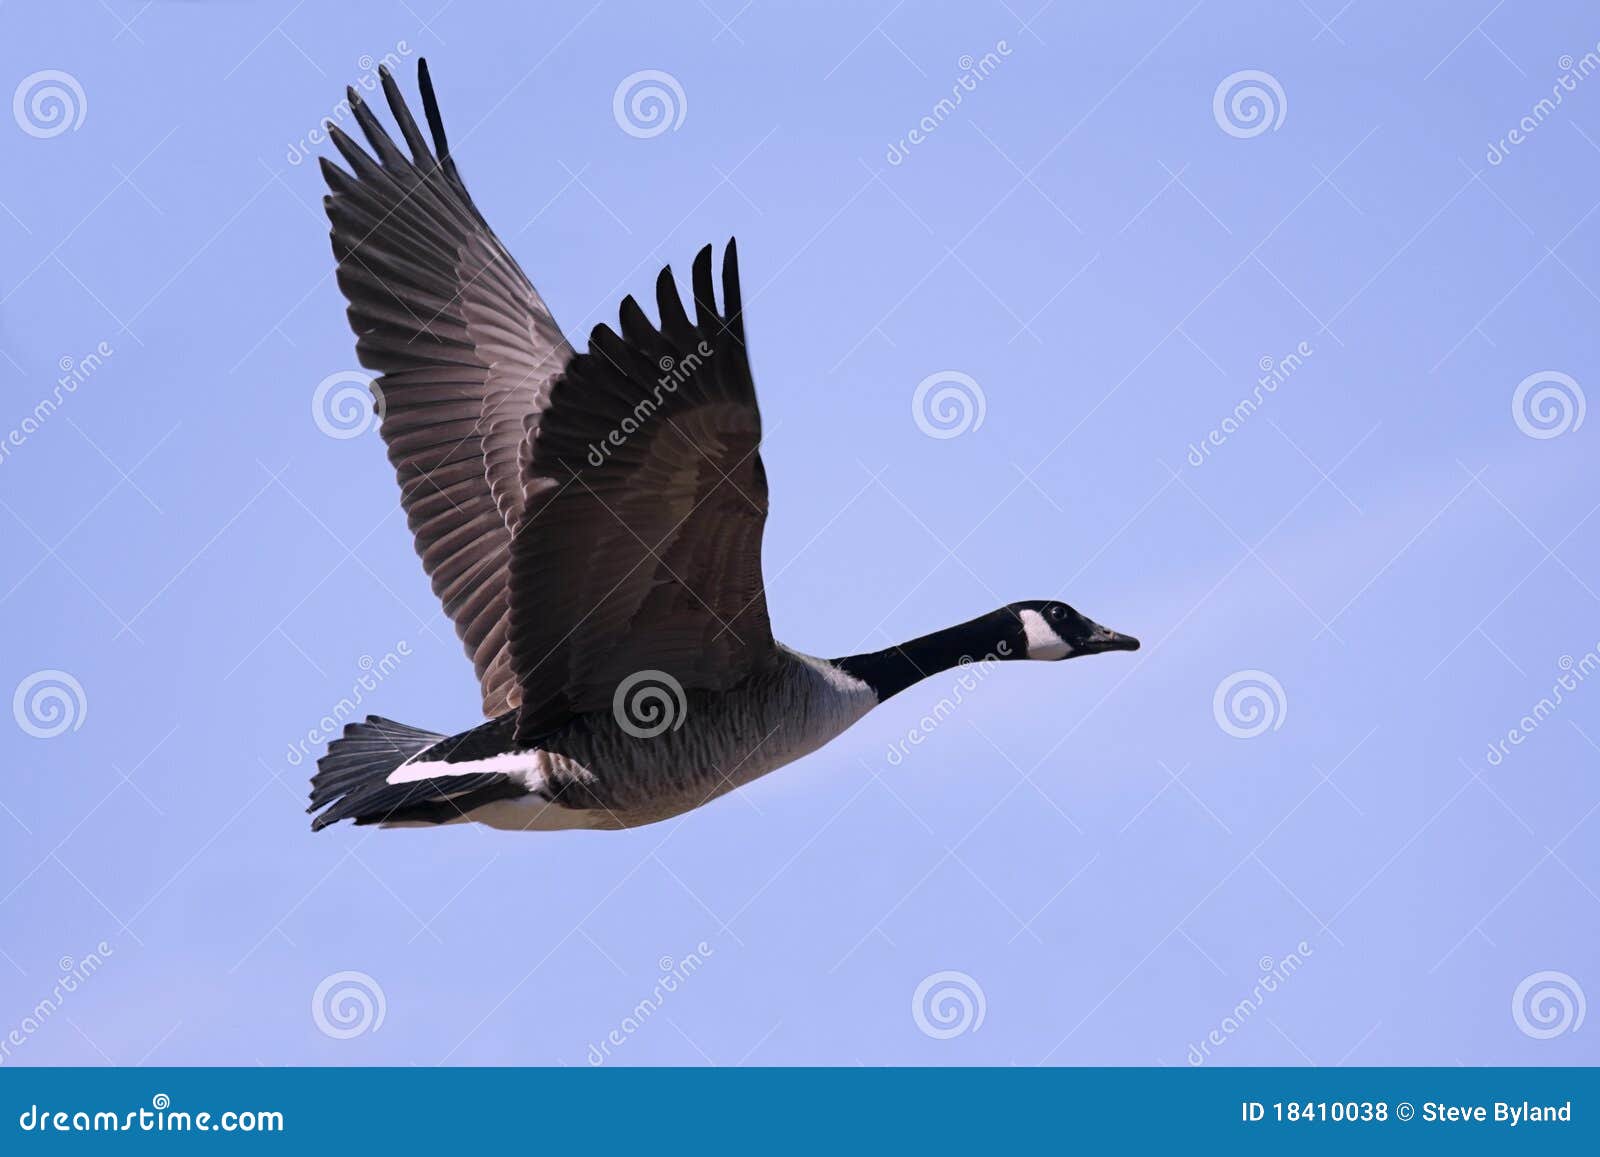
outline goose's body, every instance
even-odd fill
[[[687,692],[681,706],[663,702],[661,715],[637,716],[651,706],[634,699],[635,716],[611,712],[586,714],[529,749],[516,750],[514,712],[460,736],[439,740],[385,777],[394,788],[436,777],[462,783],[485,773],[506,778],[501,792],[491,788],[477,798],[425,805],[407,820],[397,815],[385,822],[430,823],[472,821],[515,830],[633,827],[686,812],[818,749],[867,713],[878,701],[868,685],[828,663],[781,648],[778,664],[727,693]],[[636,685],[641,697],[660,686]]]
[[[315,829],[345,818],[400,827],[469,821],[518,830],[633,827],[684,813],[821,747],[890,696],[927,676],[973,659],[1054,659],[1139,646],[1056,601],[1021,602],[880,652],[823,661],[784,646],[772,638],[759,562],[768,491],[759,453],[760,419],[746,353],[735,245],[725,250],[719,308],[709,246],[693,262],[692,320],[668,268],[656,282],[658,325],[630,297],[622,303],[620,333],[598,325],[585,353],[574,353],[535,291],[473,205],[450,157],[425,63],[419,73],[435,149],[430,151],[387,71],[381,79],[411,156],[405,157],[352,89],[349,101],[377,162],[335,128],[329,133],[355,175],[324,162],[334,248],[362,363],[375,369],[381,424],[419,554],[479,674],[487,723],[450,737],[371,716],[331,744],[311,783]]]

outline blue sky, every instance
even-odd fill
[[[593,1064],[643,1064],[1584,1064],[1600,1058],[1578,1009],[1599,992],[1600,540],[1595,459],[1600,250],[1600,26],[1579,4],[1126,4],[1099,11],[1060,3],[575,5],[539,15],[518,4],[106,3],[73,15],[34,1],[0,10],[12,119],[0,124],[0,624],[0,688],[15,704],[0,730],[0,1031],[1,1063]],[[308,832],[299,741],[361,682],[365,709],[448,732],[477,721],[477,687],[415,558],[376,433],[329,437],[312,409],[318,385],[356,369],[307,137],[376,61],[394,56],[408,94],[426,54],[465,181],[571,336],[706,244],[738,236],[772,500],[764,560],[778,636],[817,655],[873,649],[1016,599],[1058,597],[1146,642],[1138,654],[929,680],[817,754],[682,820],[626,833]],[[626,78],[661,71],[673,123],[629,121]],[[913,404],[933,376],[956,391],[950,437]],[[895,745],[932,714],[942,721],[902,755]]]

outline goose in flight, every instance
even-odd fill
[[[401,827],[476,822],[508,830],[621,829],[677,816],[819,748],[890,697],[929,676],[973,659],[1054,660],[1139,647],[1138,640],[1104,628],[1058,600],[1023,601],[878,652],[821,660],[772,638],[759,555],[769,500],[733,240],[722,253],[719,303],[709,245],[693,259],[688,308],[669,267],[657,278],[654,324],[631,295],[621,302],[619,327],[595,326],[582,353],[571,347],[539,295],[473,204],[451,156],[425,61],[419,79],[431,150],[387,69],[381,85],[407,151],[403,152],[353,88],[348,101],[372,154],[334,127],[328,132],[350,171],[322,159],[334,254],[361,365],[372,369],[380,427],[420,559],[478,674],[486,722],[451,737],[371,716],[331,743],[310,783],[314,830],[342,820]]]

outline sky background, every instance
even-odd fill
[[[479,4],[99,3],[12,2],[0,9],[0,98],[44,69],[70,74],[71,127],[21,103],[0,128],[0,703],[55,680],[67,699],[0,713],[0,1039],[19,1033],[3,1064],[587,1064],[614,1030],[606,1064],[1168,1064],[1246,1064],[1591,1064],[1600,1061],[1600,1021],[1579,1026],[1579,1003],[1600,993],[1600,671],[1577,681],[1600,644],[1599,416],[1577,417],[1600,382],[1600,76],[1587,76],[1493,165],[1488,153],[1600,40],[1600,17],[1576,3],[978,4]],[[1055,597],[1145,641],[1143,651],[1060,665],[1008,664],[966,691],[939,676],[896,698],[818,754],[679,820],[625,833],[308,830],[299,742],[366,675],[363,709],[448,733],[478,721],[476,682],[415,558],[377,434],[330,437],[313,406],[318,384],[357,368],[326,237],[311,131],[388,54],[415,102],[415,58],[428,56],[457,160],[477,203],[574,337],[705,244],[737,235],[773,500],[764,556],[774,630],[814,655],[875,649],[1017,599]],[[644,69],[673,77],[674,128],[614,115],[618,85]],[[1247,69],[1271,75],[1272,126],[1213,110],[1219,84]],[[1195,466],[1190,453],[1302,342],[1302,364]],[[913,409],[918,383],[943,372],[968,375],[949,431]],[[1213,706],[1238,672],[1265,672],[1270,725]],[[1489,755],[1571,665],[1576,689],[1505,756]],[[1512,400],[1532,375],[1567,399],[1541,426]],[[38,424],[34,407],[103,342],[110,353]],[[693,955],[699,965],[635,1026],[662,972]],[[962,702],[902,759],[892,745],[953,696]],[[986,52],[995,62],[947,117],[933,111]],[[93,952],[102,966],[58,1000],[57,977]],[[924,116],[935,129],[890,157]],[[1294,953],[1293,975],[1256,991]]]

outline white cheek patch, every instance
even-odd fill
[[[1052,660],[1065,658],[1073,652],[1073,648],[1058,635],[1038,612],[1028,609],[1019,612],[1026,632],[1026,658],[1034,660]]]

